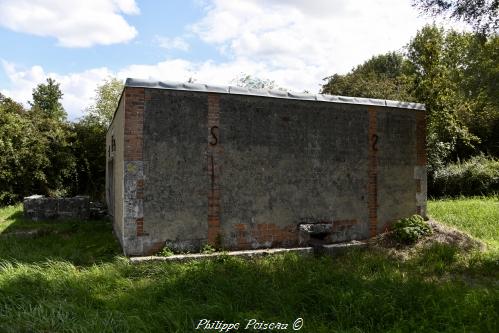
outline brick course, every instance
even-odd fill
[[[125,122],[124,137],[125,143],[124,160],[129,161],[139,161],[143,160],[143,129],[144,107],[144,97],[145,93],[144,88],[126,88],[125,93]]]

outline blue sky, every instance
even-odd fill
[[[0,0],[0,92],[23,103],[30,99],[32,89],[50,76],[60,82],[64,95],[63,104],[71,120],[77,119],[91,102],[96,87],[105,79],[111,76],[123,79],[130,77],[156,80],[185,81],[192,78],[201,83],[228,84],[243,73],[274,80],[277,85],[292,90],[318,92],[323,78],[334,73],[345,73],[354,66],[376,54],[401,49],[428,20],[420,17],[408,0],[200,0],[94,0],[78,1],[56,0]]]

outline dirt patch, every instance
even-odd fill
[[[431,227],[433,231],[432,234],[425,237],[413,244],[407,245],[397,243],[393,236],[393,232],[389,231],[379,235],[369,240],[368,245],[371,247],[383,249],[387,250],[391,254],[402,259],[408,259],[413,253],[418,252],[424,248],[428,248],[435,244],[444,244],[454,246],[460,250],[465,251],[477,250],[482,251],[486,250],[486,245],[482,242],[463,232],[451,227],[446,226],[434,220],[429,219],[428,223]]]

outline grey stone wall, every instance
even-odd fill
[[[38,195],[34,195],[29,197],[25,197],[23,201],[24,217],[34,220],[57,219],[74,219],[87,220],[90,216],[90,202],[88,196],[80,196],[69,198],[51,198]]]

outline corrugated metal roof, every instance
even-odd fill
[[[204,92],[209,92],[242,95],[248,95],[277,98],[319,101],[336,103],[351,104],[370,105],[421,110],[425,110],[424,104],[389,100],[340,96],[321,94],[314,94],[290,92],[279,90],[272,90],[256,89],[233,86],[224,86],[194,83],[184,83],[165,81],[141,80],[142,79],[127,78],[125,86],[132,87],[138,87],[173,90],[182,90]]]

